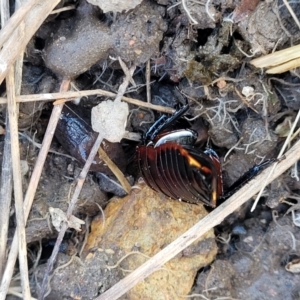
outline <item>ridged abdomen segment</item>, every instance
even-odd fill
[[[188,146],[184,146],[176,143],[167,143],[157,147],[143,146],[138,147],[137,152],[137,158],[142,175],[146,183],[152,188],[174,199],[179,199],[187,202],[194,203],[204,202],[204,204],[214,207],[216,206],[216,201],[222,192],[222,182],[220,164],[217,158],[198,150]]]

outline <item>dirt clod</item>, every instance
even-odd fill
[[[122,60],[138,65],[147,61],[158,49],[158,44],[162,37],[163,32],[166,30],[166,24],[162,19],[160,10],[152,3],[145,1],[134,10],[120,16],[116,22],[109,26],[104,22],[99,20],[99,9],[83,0],[78,9],[74,18],[62,21],[60,28],[54,36],[48,40],[43,55],[46,65],[54,72],[59,75],[73,78],[86,71],[93,65],[107,59],[109,55],[116,58],[120,56]],[[137,32],[136,28],[140,29]]]

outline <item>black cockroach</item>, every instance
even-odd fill
[[[164,132],[171,124],[183,116],[190,106],[186,104],[169,117],[162,115],[150,128],[145,135],[143,145],[137,147],[137,158],[140,170],[146,184],[153,189],[170,197],[192,203],[197,203],[201,202],[212,207],[216,207],[217,201],[220,197],[226,198],[257,174],[263,168],[271,162],[271,160],[255,166],[243,175],[236,185],[235,183],[227,195],[223,196],[223,188],[221,164],[218,156],[214,150],[210,148],[199,149],[194,145],[198,139],[198,135],[196,131],[189,129],[182,129]]]

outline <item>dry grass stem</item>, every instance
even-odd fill
[[[134,66],[132,66],[129,70],[127,67],[120,57],[118,59],[123,71],[125,75],[125,79],[124,77],[122,84],[119,86],[118,91],[117,95],[116,93],[115,101],[119,101],[123,100],[123,96],[126,92],[129,82],[135,87],[136,85],[132,77],[135,69],[137,68]]]
[[[59,93],[34,94],[30,95],[24,95],[17,97],[17,102],[45,101],[53,100],[58,99],[64,99],[61,101],[57,101],[53,104],[59,104],[66,101],[69,101],[75,98],[94,95],[100,95],[115,98],[118,94],[99,89],[95,89],[97,90],[74,91]],[[175,112],[175,109],[167,107],[156,105],[132,98],[122,96],[122,100],[126,102],[137,106],[144,107],[162,112],[172,114]],[[7,99],[2,97],[0,100],[0,104],[7,103]],[[63,100],[65,99],[71,99],[69,100]]]
[[[22,178],[21,172],[20,157],[20,149],[18,131],[18,110],[15,98],[14,66],[11,66],[8,71],[6,79],[7,90],[9,123],[11,136],[11,149],[12,163],[13,177],[14,195],[17,227],[16,230],[18,237],[19,262],[22,286],[23,299],[31,299],[28,274],[27,255],[27,249],[23,203]]]
[[[269,74],[280,74],[296,68],[300,66],[300,57],[296,59],[294,59],[292,60],[275,67],[273,67],[267,70],[266,73]]]
[[[151,93],[150,78],[151,72],[150,59],[149,59],[146,64],[146,86],[147,98],[147,102],[150,103],[151,103]]]
[[[6,118],[5,122],[6,126],[5,142],[3,150],[2,163],[1,177],[0,200],[0,256],[0,280],[2,280],[2,277],[6,260],[6,251],[7,241],[9,222],[10,209],[12,194],[12,179],[11,156],[11,144],[10,131],[8,119],[8,115],[6,112]],[[9,18],[9,1],[0,1],[1,17],[1,27],[3,28]],[[2,32],[1,30],[0,35],[1,37]]]
[[[18,27],[20,23],[13,32],[10,28],[10,33],[0,52],[0,85],[6,76],[9,67],[15,62],[19,55],[25,48],[28,43],[34,34],[41,25],[46,18],[53,9],[60,1],[58,0],[46,0],[42,1],[36,0],[29,3],[35,2],[32,4],[37,4],[39,5],[34,5],[29,9],[27,8],[20,19],[19,24],[22,20],[24,23],[24,35],[21,39],[18,31]],[[24,9],[28,2],[25,2],[19,9]]]
[[[127,79],[132,85],[134,87],[136,87],[136,85],[134,81],[132,76],[133,76],[134,71],[136,67],[134,66],[132,66],[129,70],[126,65],[120,57],[118,57],[118,60],[123,71]],[[121,89],[119,87],[118,95],[121,91],[124,95],[125,91],[124,89],[124,92],[119,90]],[[126,88],[128,85],[127,83]]]
[[[201,220],[186,232],[138,268],[132,273],[120,281],[114,286],[95,299],[100,300],[108,299],[112,300],[117,299],[120,297],[133,287],[167,262],[180,252],[198,239],[209,230],[219,224],[228,216],[259,191],[263,184],[272,166],[271,166],[248,183],[224,203],[211,212],[211,213]],[[269,178],[267,184],[271,182],[292,166],[296,162],[300,159],[300,140],[286,153],[286,159],[279,162],[273,174]]]
[[[54,135],[55,129],[60,116],[63,104],[54,107],[50,118],[43,142],[42,147],[40,151],[33,170],[23,204],[24,208],[25,220],[27,220],[32,204],[37,186],[40,178],[44,163],[46,159],[49,148]],[[0,290],[0,300],[5,300],[6,296],[10,283],[13,273],[14,267],[18,254],[18,235],[14,234],[13,240],[10,252],[8,258],[6,266],[1,283]],[[61,91],[66,91],[69,87],[70,81],[66,80],[62,82]]]
[[[234,90],[235,88],[235,91],[242,101],[247,107],[251,109],[258,114],[259,114],[257,110],[247,101],[246,97],[243,96],[235,86]]]
[[[297,67],[300,66],[300,55],[299,53],[300,49],[300,45],[297,45],[286,49],[257,58],[256,58],[249,62],[256,67],[259,68],[270,68],[265,72],[268,73],[273,74],[278,73],[282,73]]]
[[[1,242],[1,250],[0,254],[1,260],[1,266],[0,277],[2,280],[2,275],[5,264],[6,245],[7,231],[9,222],[11,199],[11,193],[12,189],[11,184],[11,170],[13,171],[14,195],[17,227],[16,231],[19,241],[19,262],[23,299],[31,299],[29,281],[27,259],[27,250],[23,204],[22,177],[21,173],[20,154],[18,131],[18,106],[16,102],[16,95],[20,95],[22,76],[23,54],[20,54],[16,64],[16,67],[12,66],[9,67],[6,80],[7,94],[8,99],[7,108],[7,112],[8,116],[6,120],[9,128],[9,133],[6,139],[6,151],[10,151],[10,155],[3,155],[3,157],[8,158],[8,162],[3,163],[12,163],[6,166],[8,169],[4,171],[4,175],[8,175],[8,178],[4,178],[4,180],[8,179],[8,182],[1,181],[6,187],[5,198],[2,198],[1,205],[1,213],[5,214],[1,220]],[[10,16],[8,1],[1,1],[1,23],[3,27]],[[19,18],[19,28],[16,30],[21,40],[24,35],[24,24]],[[16,9],[18,8],[18,4],[16,4]]]
[[[0,185],[1,183],[0,196],[0,221],[1,219],[0,226],[0,280],[1,282],[6,260],[6,251],[8,232],[9,222],[10,210],[12,191],[12,180],[11,157],[10,132],[8,121],[8,117],[6,117],[6,127],[5,142],[3,152],[2,163],[1,180]]]
[[[120,170],[108,156],[101,146],[98,151],[99,156],[102,158],[105,163],[117,178],[126,192],[129,193],[131,189],[131,186],[128,181],[124,175]]]
[[[94,144],[83,168],[77,180],[77,184],[71,200],[67,212],[67,218],[69,219],[71,216],[83,186],[85,179],[96,154],[102,142],[103,137],[99,134]],[[48,261],[47,267],[45,272],[41,288],[38,299],[40,300],[44,299],[46,292],[46,288],[48,285],[49,277],[52,272],[54,263],[55,263],[57,255],[59,251],[60,246],[66,231],[68,228],[66,221],[62,226],[58,236],[53,250],[51,256]]]
[[[68,5],[70,6],[66,6],[52,11],[50,14],[56,14],[66,11],[76,9],[76,6],[74,5]]]
[[[146,102],[132,98],[122,96],[121,99],[126,102],[137,106],[146,108],[162,112],[171,114],[175,112],[175,109],[163,106],[151,104],[151,103]],[[106,93],[102,93],[102,95],[113,98],[117,97],[117,94],[109,92],[103,91]],[[54,105],[62,103],[60,101],[56,101],[55,100]],[[76,92],[79,93],[84,93],[87,91],[82,91],[80,92]],[[72,99],[68,100],[60,100],[63,101],[71,101]],[[97,93],[93,93],[93,95],[95,94]],[[74,92],[69,92],[72,93]]]

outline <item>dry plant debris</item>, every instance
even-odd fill
[[[253,64],[256,68],[267,68],[266,73],[271,74],[280,74],[296,68],[300,66],[300,54],[299,56],[300,44],[283,50],[277,51],[273,53],[254,59],[249,63]]]
[[[285,268],[286,268],[286,270],[292,273],[300,273],[300,259],[298,258],[299,259],[295,259],[288,263]]]
[[[60,229],[61,231],[62,223],[67,223],[69,228],[73,228],[78,231],[82,231],[81,230],[80,228],[81,226],[82,225],[86,223],[73,215],[72,214],[70,218],[67,218],[66,214],[60,209],[51,207],[49,208],[49,212],[51,216],[52,223],[55,228],[59,233]]]
[[[142,2],[142,0],[129,0],[131,1],[123,0],[88,0],[89,3],[99,6],[103,11],[105,13],[109,12],[113,12],[115,13],[120,12],[127,11],[134,8]]]

